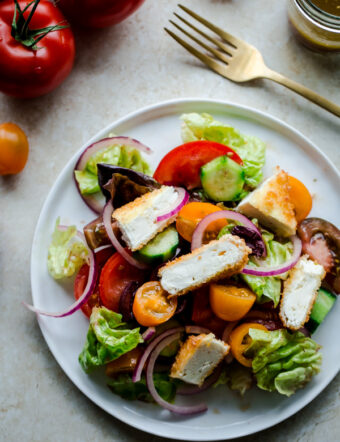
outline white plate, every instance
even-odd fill
[[[126,401],[111,393],[105,384],[103,377],[98,374],[87,376],[80,368],[78,357],[84,343],[88,325],[87,320],[80,311],[68,318],[59,319],[40,317],[39,324],[49,348],[64,371],[78,388],[95,403],[113,416],[134,427],[161,436],[183,440],[216,440],[233,438],[253,433],[272,426],[294,414],[315,398],[329,383],[340,369],[340,347],[338,343],[338,319],[340,312],[339,301],[326,320],[313,337],[323,346],[323,364],[321,373],[310,382],[307,387],[289,398],[253,388],[242,400],[223,386],[196,397],[187,398],[187,402],[205,400],[209,406],[209,412],[198,416],[182,418],[172,414],[152,404]],[[340,179],[339,174],[327,158],[304,136],[282,122],[259,111],[225,102],[208,100],[185,99],[166,102],[137,111],[115,122],[93,137],[86,145],[105,136],[110,131],[138,139],[153,149],[154,153],[149,159],[154,167],[169,149],[181,144],[179,115],[184,112],[209,112],[220,120],[238,128],[243,133],[260,137],[268,144],[265,175],[269,175],[276,164],[304,182],[314,196],[313,215],[322,217],[337,225],[340,205],[339,197]],[[49,194],[41,212],[34,236],[31,259],[32,294],[34,305],[52,311],[58,311],[69,305],[73,301],[72,283],[62,284],[55,281],[48,275],[46,263],[47,251],[56,218],[60,215],[63,224],[75,224],[81,227],[95,217],[80,198],[73,183],[72,170],[82,148],[66,165]]]

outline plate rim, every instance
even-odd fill
[[[289,136],[294,135],[294,141],[299,140],[316,152],[323,160],[327,167],[331,169],[340,183],[340,172],[323,151],[301,132],[282,120],[263,111],[253,107],[229,101],[206,98],[188,97],[166,100],[145,106],[129,113],[113,121],[100,130],[78,149],[66,163],[60,171],[53,185],[45,198],[39,214],[32,241],[30,257],[30,270],[31,290],[33,305],[35,304],[34,261],[34,253],[37,246],[37,239],[48,203],[54,194],[54,190],[62,179],[65,168],[76,161],[84,148],[101,138],[114,128],[145,114],[163,110],[168,110],[164,115],[172,115],[178,112],[171,107],[178,106],[205,104],[210,105],[225,106],[227,111],[233,110],[247,115],[253,122],[262,119],[267,123],[272,123],[284,129],[284,135]],[[114,414],[106,410],[98,397],[93,397],[83,386],[79,386],[73,374],[64,368],[62,363],[53,351],[53,341],[44,330],[44,325],[37,314],[37,319],[41,332],[50,351],[64,373],[81,392],[89,399],[108,414],[128,425],[149,434],[180,440],[190,440],[209,441],[227,440],[257,433],[280,423],[292,416],[301,410],[313,400],[329,385],[340,370],[340,365],[332,371],[329,377],[315,386],[311,391],[306,393],[299,401],[297,406],[292,406],[280,413],[269,422],[264,419],[262,424],[258,424],[254,430],[245,425],[245,429],[237,434],[211,436],[204,436],[193,439],[183,435],[168,434],[171,427],[166,426],[164,432],[160,426],[156,430],[151,426],[147,429],[141,423],[133,421],[128,423],[124,420],[127,412],[120,412],[124,408],[114,410]],[[277,132],[277,128],[269,125],[271,129]]]

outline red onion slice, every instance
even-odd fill
[[[75,166],[74,171],[82,171],[85,167],[90,158],[96,153],[101,150],[109,147],[115,145],[123,145],[131,147],[141,151],[147,154],[153,153],[151,149],[138,141],[129,137],[121,136],[119,137],[111,137],[105,138],[94,143],[87,147],[80,156]],[[96,213],[98,214],[102,211],[103,203],[97,199],[96,195],[83,195],[80,191],[79,185],[73,173],[75,183],[78,191],[81,197],[88,207]]]
[[[289,238],[293,245],[293,253],[291,258],[283,264],[277,266],[271,267],[267,267],[261,266],[257,267],[246,265],[243,269],[241,273],[250,275],[261,276],[261,277],[266,276],[274,276],[282,274],[286,272],[295,266],[301,255],[302,248],[302,244],[300,239],[295,235]]]
[[[188,193],[184,188],[176,187],[177,193],[178,193],[178,197],[175,203],[174,202],[174,207],[171,211],[164,214],[158,216],[156,220],[158,222],[168,219],[178,213],[184,205],[188,202],[189,198],[189,194]]]
[[[206,390],[215,383],[218,379],[221,373],[222,369],[222,364],[219,364],[215,369],[213,373],[207,378],[201,386],[193,385],[188,384],[180,386],[177,390],[176,393],[180,395],[192,395],[200,393]]]
[[[202,246],[203,240],[203,236],[205,231],[210,224],[211,223],[217,220],[224,219],[231,219],[239,222],[250,229],[256,231],[258,235],[262,236],[260,231],[255,224],[251,222],[248,218],[238,212],[227,210],[220,211],[214,212],[204,217],[197,225],[192,237],[191,248],[192,251]],[[266,251],[265,243],[264,248]]]
[[[138,261],[131,256],[128,252],[120,243],[113,232],[111,220],[113,211],[113,206],[110,200],[104,207],[103,216],[103,223],[109,238],[116,250],[128,263],[140,269],[147,269],[148,267],[147,265]]]
[[[151,341],[138,361],[132,376],[132,381],[136,382],[140,381],[143,368],[145,364],[148,359],[150,354],[153,350],[158,344],[160,342],[165,338],[175,333],[183,332],[195,334],[208,333],[212,333],[207,329],[202,327],[196,326],[187,326],[185,327],[176,327],[165,331]]]
[[[143,340],[146,341],[150,340],[155,334],[156,332],[156,328],[154,327],[148,327],[142,335]]]
[[[60,312],[49,312],[37,308],[24,302],[23,303],[28,309],[34,312],[39,314],[56,318],[66,317],[72,314],[82,307],[87,301],[92,294],[96,284],[98,272],[98,269],[95,258],[94,253],[87,245],[85,238],[80,232],[77,232],[77,235],[84,243],[87,246],[89,255],[89,271],[88,280],[85,288],[82,295],[79,298],[79,299],[66,309]],[[58,226],[59,230],[64,230],[66,226]]]
[[[203,403],[191,406],[182,406],[171,404],[163,399],[158,393],[155,387],[153,378],[154,366],[157,358],[163,349],[169,345],[175,340],[180,338],[180,333],[176,333],[167,337],[158,343],[151,355],[148,364],[146,372],[146,380],[149,391],[156,403],[160,405],[164,408],[174,413],[182,415],[191,415],[201,413],[207,410],[207,406]]]
[[[179,333],[184,331],[184,327],[177,327],[168,330],[162,333],[149,344],[142,355],[138,361],[133,373],[132,378],[132,382],[137,382],[141,380],[141,377],[142,371],[146,362],[154,348],[165,338],[176,333]]]

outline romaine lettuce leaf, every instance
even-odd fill
[[[88,259],[88,251],[85,245],[81,241],[75,240],[74,241],[77,230],[75,226],[68,227],[67,230],[59,230],[58,227],[60,223],[60,218],[58,218],[56,222],[55,229],[52,235],[52,240],[48,250],[48,255],[47,264],[50,275],[55,279],[60,279],[71,276],[76,273],[79,269]]]
[[[285,329],[281,329],[273,331],[265,331],[257,329],[250,329],[249,332],[252,342],[244,354],[248,357],[253,358],[252,367],[259,388],[270,391],[277,391],[281,394],[288,396],[292,395],[298,389],[304,387],[307,382],[309,382],[313,375],[319,373],[322,357],[319,351],[320,347],[316,342],[299,332],[290,333]]]
[[[112,311],[104,307],[94,307],[90,319],[90,323],[85,344],[83,349],[79,356],[79,361],[81,366],[86,373],[90,373],[95,367],[103,365],[118,358],[134,348],[143,341],[138,328],[130,329],[122,321],[122,315]]]
[[[108,384],[111,390],[116,394],[127,400],[140,400],[146,402],[153,402],[153,398],[149,392],[146,383],[145,376],[142,376],[141,380],[137,382],[132,382],[132,376],[128,373],[122,373],[114,378],[109,380]],[[155,386],[158,393],[166,402],[173,402],[176,392],[176,381],[171,379],[166,373],[154,373],[153,377]]]
[[[263,303],[264,302],[273,301],[275,308],[278,304],[280,299],[281,289],[281,279],[285,278],[287,274],[280,275],[277,277],[262,277],[250,275],[240,274],[240,276],[257,296],[257,302]],[[262,236],[266,245],[267,253],[267,257],[261,262],[266,266],[274,266],[282,264],[288,260],[291,256],[293,247],[291,242],[281,243],[275,240],[273,234],[263,229],[261,229]],[[251,257],[248,264],[256,267],[256,261]]]
[[[243,396],[246,391],[250,389],[253,383],[253,379],[252,370],[247,367],[241,365],[234,360],[234,361],[224,367],[217,381],[213,385],[214,388],[220,385],[227,385],[231,390],[239,392]]]
[[[245,183],[250,188],[254,188],[258,186],[262,179],[262,171],[265,161],[265,143],[256,137],[252,136],[243,135],[236,129],[218,121],[214,120],[212,116],[206,113],[188,113],[181,116],[182,122],[182,140],[186,142],[203,139],[218,142],[227,145],[236,151],[243,160],[243,167],[245,174]],[[246,195],[246,191],[243,192],[242,198]]]
[[[80,171],[76,170],[75,172],[74,170],[75,178],[78,182],[79,188],[81,193],[87,195],[99,192],[100,188],[97,175],[92,173],[87,170],[84,170]]]
[[[82,194],[92,194],[100,191],[98,180],[97,164],[100,163],[114,165],[131,169],[149,175],[151,174],[151,169],[138,150],[125,145],[113,145],[109,147],[101,150],[92,155],[86,165],[83,171],[75,171],[75,178],[78,182],[79,188]]]

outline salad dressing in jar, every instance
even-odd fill
[[[312,49],[322,51],[340,51],[340,0],[288,0],[288,16],[294,32],[301,42]]]

